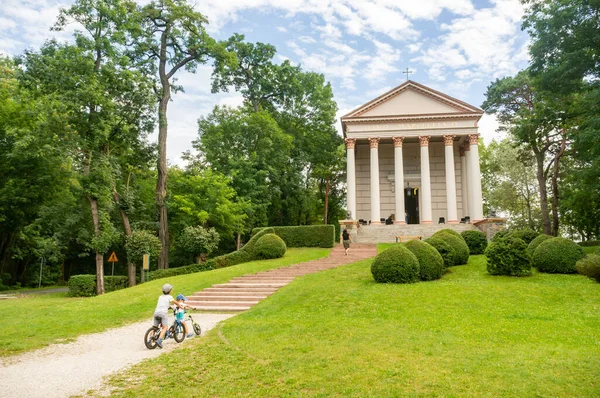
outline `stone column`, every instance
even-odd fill
[[[395,224],[406,224],[405,219],[404,185],[403,166],[403,144],[404,136],[394,137],[393,136],[395,161],[395,178],[394,176],[395,184]]]
[[[460,150],[461,174],[462,208],[462,213],[461,218],[469,215],[468,200],[468,195],[467,172],[467,163],[465,153],[466,155],[467,149],[461,145]]]
[[[431,136],[419,136],[420,145],[421,165],[421,206],[419,214],[421,224],[432,224],[432,213],[431,190],[430,167],[428,146]]]
[[[355,220],[357,219],[356,214],[356,184],[355,161],[355,150],[356,138],[346,138],[345,140],[347,151],[347,209],[351,214],[350,219]]]
[[[471,221],[483,220],[482,190],[478,149],[478,142],[479,134],[468,134],[469,141],[470,153],[470,162],[468,166],[470,178],[469,180],[471,188],[471,195],[470,199],[472,211],[471,217]]]
[[[453,135],[444,135],[445,153],[445,174],[446,188],[447,210],[447,223],[452,224],[458,223],[457,214],[456,183],[454,159],[453,144],[455,136]]]
[[[378,146],[380,139],[379,137],[369,137],[370,149],[370,177],[371,211],[371,224],[381,224],[380,217],[380,203],[379,180],[379,169]]]

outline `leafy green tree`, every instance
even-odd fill
[[[142,230],[136,230],[126,237],[125,249],[127,254],[128,262],[137,265],[142,265],[143,254],[149,254],[151,261],[159,256],[161,248],[160,240],[150,231]]]
[[[205,29],[208,20],[185,0],[156,0],[138,8],[135,14],[136,24],[130,25],[134,43],[132,52],[139,64],[157,83],[155,90],[158,102],[158,116],[159,128],[156,197],[159,215],[159,236],[162,246],[159,269],[169,268],[169,238],[166,197],[167,193],[167,170],[166,151],[168,127],[167,110],[172,93],[182,90],[181,86],[174,85],[173,80],[177,72],[183,68],[190,72],[195,72],[197,65],[206,63],[213,55],[227,60],[231,59],[218,43],[208,35]]]
[[[185,252],[195,257],[197,265],[199,264],[216,249],[217,249],[219,240],[219,235],[214,228],[204,228],[200,226],[189,226],[184,229],[178,240],[179,244]]]

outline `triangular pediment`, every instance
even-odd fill
[[[349,118],[360,118],[404,116],[427,115],[478,114],[483,114],[483,110],[427,87],[409,80],[403,84],[391,90],[379,97],[365,104],[342,117],[342,120]]]

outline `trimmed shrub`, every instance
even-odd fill
[[[410,250],[403,246],[393,246],[376,256],[371,265],[371,272],[376,282],[381,283],[413,283],[419,281],[419,262],[416,256]]]
[[[462,238],[461,234],[454,230],[449,228],[445,228],[437,231],[431,236],[434,236],[435,237],[436,235],[446,233],[453,235],[458,238]]]
[[[550,239],[554,237],[549,235],[544,234],[540,234],[530,242],[527,249],[529,254],[532,259],[536,248],[543,242],[548,239]]]
[[[444,240],[440,238],[435,237],[432,237],[424,240],[424,241],[434,247],[442,257],[444,263],[444,267],[447,268],[455,265],[454,260],[455,262],[456,253],[455,249],[448,243]]]
[[[128,286],[128,276],[105,276],[104,279],[105,291],[106,293],[127,288]]]
[[[579,274],[584,275],[590,278],[595,280],[600,283],[600,254],[594,254],[587,255],[587,256],[580,260],[576,264],[576,269]]]
[[[416,257],[419,263],[419,276],[421,280],[426,281],[440,279],[445,269],[444,260],[438,251],[433,246],[426,242],[419,240],[413,240],[404,244],[406,248],[410,250]]]
[[[286,252],[286,244],[280,237],[273,233],[269,233],[261,237],[256,243],[254,249],[256,257],[263,259],[270,259],[279,258],[284,256]]]
[[[487,238],[485,233],[481,231],[469,230],[471,231],[464,231],[460,234],[465,241],[469,249],[470,253],[474,255],[477,254],[483,254],[488,244]]]
[[[466,243],[464,239],[458,233],[458,237],[454,234],[442,230],[433,235],[433,237],[440,238],[444,240],[452,246],[455,251],[454,264],[459,265],[467,264],[469,257],[469,248]]]
[[[82,274],[84,275],[75,275],[71,276],[68,282],[68,292],[69,296],[78,297],[90,297],[96,295],[96,275]]]
[[[589,246],[600,246],[600,240],[589,240],[587,241],[579,242],[578,244],[584,247]]]
[[[516,230],[509,233],[509,236],[521,239],[527,244],[531,243],[534,239],[540,235],[540,233],[536,231],[534,231],[530,229],[526,229],[524,230]]]
[[[270,227],[285,243],[287,247],[317,247],[330,248],[335,245],[335,227],[332,225],[310,225],[306,226],[286,226]],[[264,230],[264,228],[255,228],[252,232],[253,235],[259,231]]]
[[[149,280],[153,280],[162,278],[199,272],[211,270],[216,269],[214,259],[211,259],[201,264],[194,264],[186,266],[178,267],[174,268],[164,269],[155,270],[150,272]]]
[[[496,232],[492,238],[492,242],[494,242],[500,239],[502,239],[506,237],[509,233],[509,231],[505,229],[506,230],[503,230]]]
[[[491,243],[485,251],[485,255],[487,259],[487,270],[489,274],[494,275],[523,276],[531,275],[531,258],[527,251],[527,244],[524,240],[510,236]]]
[[[544,241],[535,249],[533,257],[533,266],[542,272],[553,273],[562,273],[567,274],[576,272],[575,264],[585,256],[582,247],[567,239],[559,237],[555,237]]]

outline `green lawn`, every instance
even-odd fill
[[[150,319],[156,305],[156,301],[161,292],[161,286],[168,282],[174,286],[174,294],[182,293],[188,295],[217,283],[224,283],[237,276],[289,265],[327,256],[331,249],[298,249],[290,248],[283,258],[274,260],[256,261],[216,270],[156,280],[128,289],[112,292],[101,296],[88,298],[68,298],[65,293],[38,295],[29,295],[21,299],[0,300],[0,324],[4,326],[0,341],[0,356],[7,356],[42,347],[52,343],[70,341],[82,334],[92,333],[146,319]]]
[[[588,254],[597,253],[599,253],[600,255],[600,246],[591,246],[587,247],[583,247],[584,252]]]
[[[190,341],[180,349],[138,365],[110,380],[116,395],[136,397],[161,395],[178,397],[199,396],[224,397],[307,397],[486,396],[529,397],[533,396],[596,397],[600,395],[600,285],[583,276],[539,274],[522,278],[490,276],[486,273],[484,256],[472,256],[468,265],[451,268],[442,280],[407,285],[375,284],[370,274],[370,260],[299,278],[250,310],[226,321],[203,338]]]

